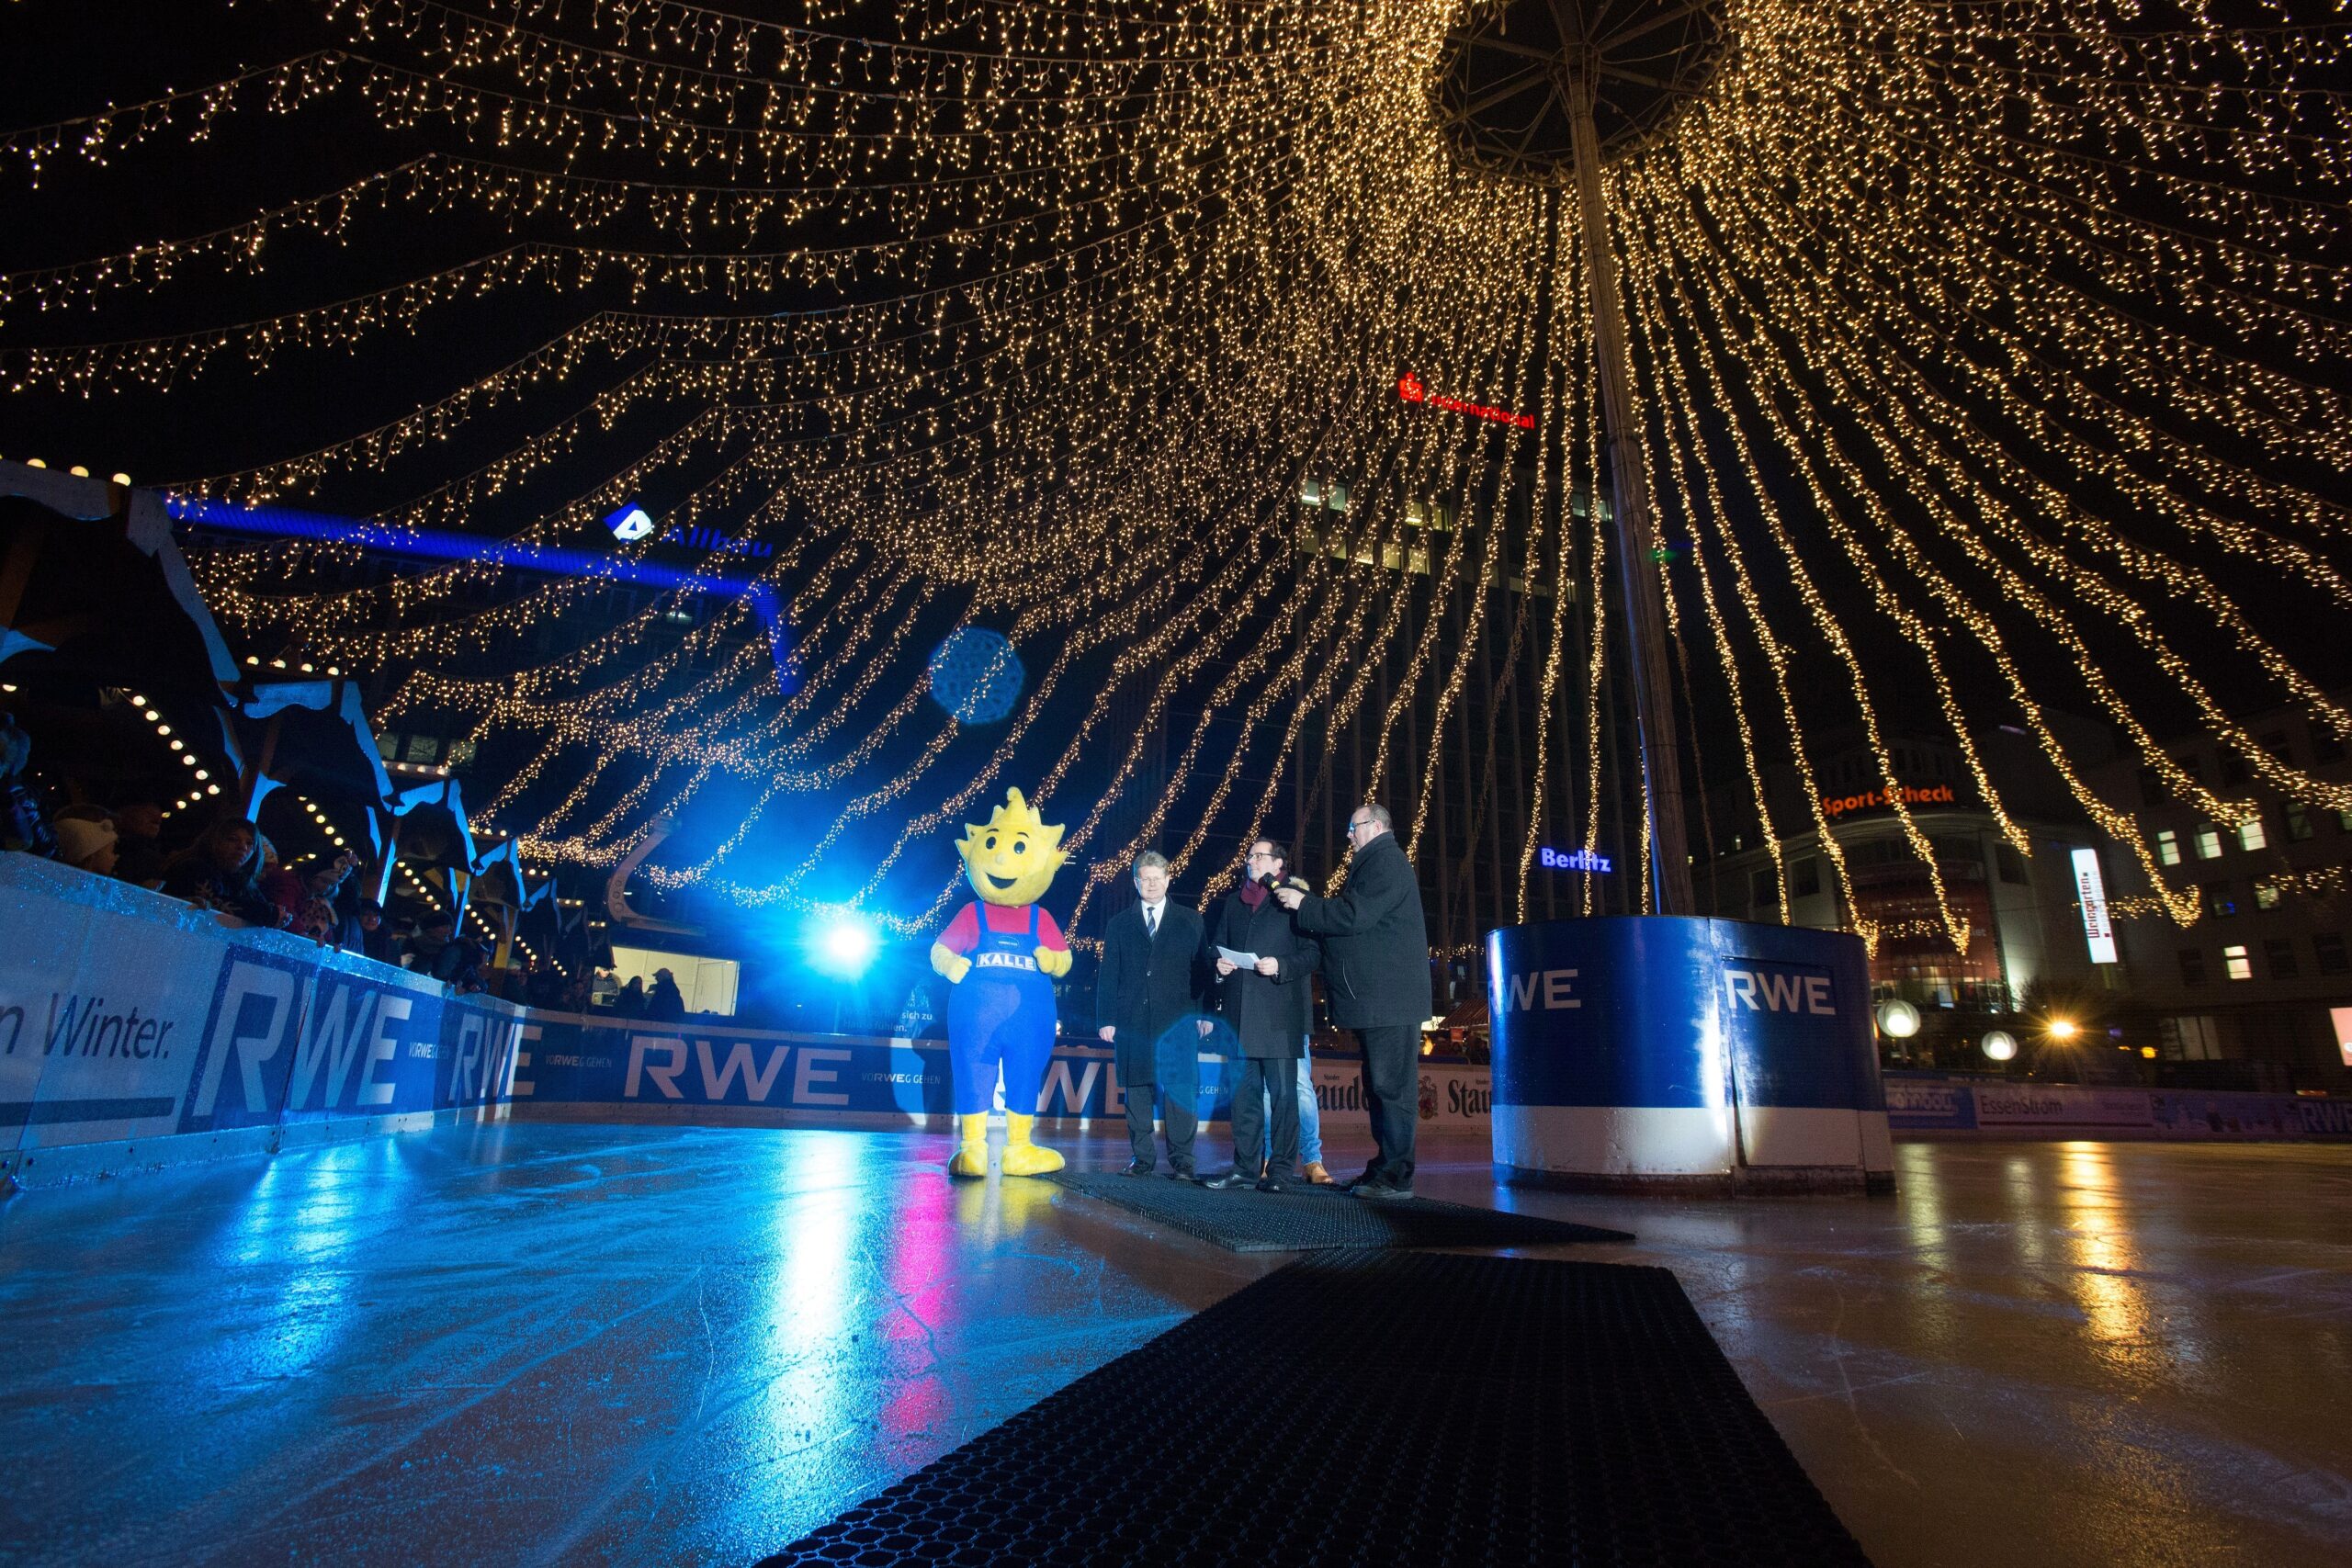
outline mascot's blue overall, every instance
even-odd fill
[[[985,930],[978,947],[968,954],[972,967],[967,978],[954,987],[947,1017],[956,1114],[987,1113],[992,1107],[1001,1066],[1005,1085],[1042,1084],[1056,1032],[1056,1006],[1051,982],[1040,968],[1035,951],[1042,942],[1038,906],[1030,904],[1024,930],[1010,932]],[[1015,1104],[1008,1091],[1008,1107]]]

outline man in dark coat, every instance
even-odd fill
[[[1356,1032],[1363,1045],[1365,1091],[1377,1157],[1349,1190],[1361,1197],[1387,1200],[1411,1198],[1418,1102],[1420,1026],[1430,1014],[1431,994],[1425,917],[1415,871],[1393,833],[1390,811],[1376,804],[1358,807],[1348,826],[1354,856],[1345,890],[1329,899],[1285,887],[1275,897],[1295,913],[1301,930],[1326,938],[1326,990],[1333,1022]]]
[[[1300,1150],[1296,1077],[1312,1021],[1312,976],[1322,960],[1319,947],[1275,897],[1274,888],[1306,886],[1287,876],[1287,851],[1277,841],[1261,839],[1250,847],[1243,886],[1222,905],[1215,942],[1219,948],[1256,956],[1253,967],[1238,969],[1220,954],[1216,965],[1224,981],[1221,1010],[1236,1038],[1232,1049],[1239,1066],[1231,1109],[1236,1166],[1227,1175],[1206,1185],[1221,1190],[1253,1185],[1261,1191],[1280,1192],[1294,1179]],[[1271,1147],[1264,1123],[1271,1118]]]
[[[1125,1174],[1148,1177],[1156,1168],[1153,1131],[1155,1091],[1165,1127],[1170,1168],[1180,1179],[1194,1176],[1198,1042],[1214,1028],[1207,1017],[1204,924],[1199,913],[1169,899],[1169,862],[1157,852],[1146,852],[1136,861],[1133,874],[1140,902],[1114,914],[1107,924],[1097,987],[1098,1035],[1114,1047],[1133,1157]]]

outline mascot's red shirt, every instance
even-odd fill
[[[1029,905],[1002,906],[975,902],[965,904],[937,941],[957,954],[968,954],[978,946],[981,933],[979,911],[985,910],[989,931],[1007,934],[1025,933],[1029,923]],[[1050,912],[1040,907],[1036,909],[1039,944],[1050,951],[1068,952],[1067,942]]]

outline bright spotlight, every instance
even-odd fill
[[[2063,1042],[2072,1040],[2078,1032],[2078,1026],[2072,1021],[2061,1018],[2055,1018],[2049,1021],[2046,1026],[2047,1032],[2052,1038]]]
[[[815,967],[842,977],[854,978],[863,974],[876,957],[877,942],[875,931],[865,919],[853,911],[833,911],[820,917],[814,931],[813,953]]]
[[[653,522],[642,506],[629,505],[608,514],[605,522],[616,538],[623,542],[630,542],[647,537],[653,531]]]
[[[1878,1023],[1883,1032],[1894,1039],[1906,1039],[1916,1034],[1921,1026],[1921,1016],[1917,1007],[1907,1000],[1894,998],[1882,1003],[1877,1011]]]
[[[1981,1040],[1981,1049],[1986,1057],[1996,1062],[2007,1062],[2017,1056],[2018,1043],[2013,1035],[2005,1031],[1996,1030],[1985,1033]]]

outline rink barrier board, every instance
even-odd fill
[[[385,1135],[469,1120],[498,1118],[943,1129],[948,1125],[946,1051],[940,1043],[635,1021],[535,1011],[485,998],[454,998],[431,980],[277,932],[226,925],[175,900],[21,854],[0,853],[0,1177],[42,1184]],[[2352,1138],[2352,1100],[1996,1082],[1889,1073],[1884,1079],[1889,1122],[1905,1137]],[[1124,1095],[1111,1051],[1091,1041],[1055,1051],[1040,1119],[1064,1129],[1124,1119]],[[1430,1060],[1422,1066],[1419,1110],[1424,1132],[1487,1134],[1492,1087],[1486,1068]],[[1353,1117],[1363,1105],[1356,1062],[1333,1055],[1312,1064],[1325,1114]],[[1225,1059],[1205,1054],[1199,1062],[1202,1119],[1228,1117]]]
[[[45,1183],[420,1129],[449,1121],[504,1115],[517,1062],[536,1028],[524,1010],[487,998],[456,998],[433,980],[280,932],[230,925],[175,899],[22,854],[0,853],[0,1176]]]
[[[844,1125],[945,1129],[953,1124],[946,1046],[939,1041],[726,1028],[704,1022],[657,1024],[539,1012],[514,1076],[512,1108],[519,1118],[578,1119],[582,1108],[613,1110],[636,1120],[682,1120],[707,1111],[735,1111],[737,1124],[759,1124],[763,1115]],[[1051,1122],[1124,1122],[1125,1092],[1110,1047],[1091,1043],[1058,1046],[1051,1055],[1037,1115]],[[1433,1062],[1422,1068],[1419,1111],[1425,1129],[1486,1130],[1489,1081],[1485,1068]],[[1352,1058],[1331,1056],[1312,1062],[1318,1105],[1328,1115],[1363,1111],[1361,1076]],[[1229,1120],[1231,1080],[1227,1058],[1204,1052],[1198,1059],[1196,1113],[1204,1122]]]
[[[2352,1140],[2352,1100],[2308,1098],[2290,1094],[2023,1082],[1890,1071],[1883,1079],[1890,1126],[1905,1138],[2051,1139],[2093,1137],[2146,1140]]]

